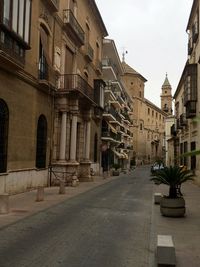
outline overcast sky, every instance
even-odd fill
[[[166,71],[168,74],[168,78],[174,93],[178,84],[184,65],[187,59],[187,45],[188,37],[186,32],[186,28],[193,0],[110,0],[96,0],[97,5],[101,14],[109,34],[108,38],[114,39],[116,45],[121,59],[123,50],[127,51],[125,62],[141,74],[148,80],[145,86],[145,97],[160,107],[160,98],[161,88],[165,79]]]

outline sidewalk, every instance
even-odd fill
[[[165,235],[172,235],[175,247],[177,263],[176,267],[200,267],[200,203],[200,187],[199,187],[191,182],[187,182],[182,185],[182,192],[186,202],[186,216],[183,218],[173,218],[163,217],[160,213],[160,209],[159,205],[153,204],[152,215],[152,231],[151,235],[152,247],[153,252],[157,251],[156,250],[156,240],[158,234]],[[155,184],[154,188],[154,192],[160,192],[167,195],[168,193],[168,187],[162,185],[156,186]],[[154,252],[153,258],[156,259]],[[155,261],[153,266],[156,266]]]
[[[27,192],[15,195],[10,195],[9,200],[10,212],[7,214],[0,215],[0,229],[19,220],[38,212],[48,208],[59,203],[93,188],[118,178],[121,176],[114,176],[104,179],[100,176],[94,176],[94,182],[85,182],[79,183],[79,185],[75,187],[66,187],[66,194],[59,194],[59,187],[46,187],[44,190],[44,201],[36,202],[37,189]]]

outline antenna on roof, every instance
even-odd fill
[[[125,55],[129,53],[128,52],[126,49],[125,51],[123,47],[122,58],[122,62],[125,62]]]

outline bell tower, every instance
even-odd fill
[[[164,82],[162,86],[161,101],[161,107],[162,111],[163,111],[169,115],[172,115],[172,89],[168,79],[167,73],[166,72],[166,77]]]

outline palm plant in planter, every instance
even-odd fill
[[[165,216],[172,217],[179,217],[184,216],[185,212],[185,202],[184,198],[180,195],[180,191],[179,191],[181,184],[189,180],[193,180],[193,174],[189,171],[177,166],[170,166],[156,172],[152,178],[150,180],[154,181],[157,184],[164,184],[168,186],[169,186],[169,194],[168,196],[164,196],[161,200],[160,205],[161,214]]]

